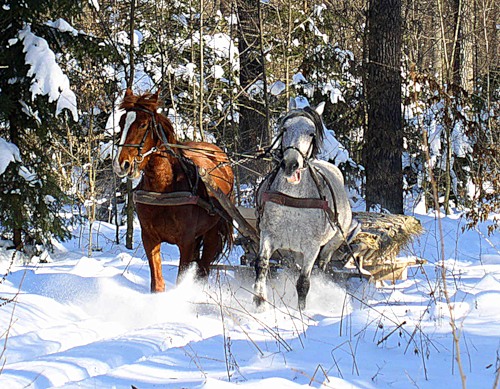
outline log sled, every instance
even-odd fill
[[[325,270],[328,274],[350,277],[360,276],[374,282],[387,281],[394,283],[398,280],[406,280],[408,267],[426,264],[425,260],[413,256],[407,257],[398,257],[399,253],[410,245],[412,241],[422,233],[423,229],[419,221],[412,216],[366,212],[353,212],[353,218],[357,220],[360,226],[356,235],[343,244],[333,255],[332,259]],[[218,211],[222,216],[233,220],[238,233],[235,243],[243,248],[244,254],[240,257],[240,265],[213,264],[212,268],[218,270],[232,270],[239,276],[251,276],[254,272],[254,264],[257,256],[259,244],[259,235],[257,225],[257,216],[255,208],[239,207],[235,206],[232,200],[216,188],[210,175],[200,169],[200,177],[209,191],[217,200],[223,209]],[[213,213],[213,207],[188,193],[179,193],[172,195],[158,194],[140,191],[133,196],[137,201],[149,204],[171,206],[180,203],[193,202]],[[275,274],[280,268],[287,266],[287,259],[292,253],[276,252],[272,259],[271,268],[271,274]]]
[[[398,280],[406,280],[408,267],[422,265],[427,261],[413,256],[405,257],[398,257],[399,253],[410,245],[413,240],[423,233],[423,229],[418,219],[412,216],[369,212],[353,212],[353,217],[361,224],[357,234],[351,239],[349,243],[345,242],[334,254],[326,270],[329,273],[350,276],[361,276],[374,282],[387,281],[394,283]],[[247,272],[245,267],[253,271],[253,265],[258,252],[259,236],[257,229],[257,216],[255,208],[238,207],[224,195],[213,187],[210,176],[200,170],[200,176],[210,192],[216,198],[227,213],[236,223],[239,235],[234,243],[242,245],[244,252],[240,260],[240,266],[220,265],[214,265],[214,268],[221,270],[234,270],[239,274]],[[288,254],[278,252],[273,257],[274,261],[272,266],[275,270],[283,266]]]

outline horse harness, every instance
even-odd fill
[[[309,162],[313,148],[315,134],[312,134],[313,138],[306,153],[305,154],[295,146],[289,146],[284,149],[281,147],[281,158],[286,150],[291,149],[296,150],[303,158],[305,166],[310,172],[319,194],[319,198],[298,198],[275,191],[270,191],[269,189],[280,167],[278,164],[271,173],[271,178],[268,182],[268,186],[262,195],[262,206],[267,202],[272,202],[279,205],[303,209],[320,209],[326,212],[330,221],[337,225],[341,230],[338,220],[338,210],[337,203],[333,189],[330,183],[319,169],[310,165]],[[283,136],[286,131],[284,124],[288,119],[299,116],[305,117],[313,122],[317,133],[322,133],[323,129],[321,120],[317,118],[312,109],[308,107],[295,112],[291,115],[287,115],[281,122],[281,130],[271,146],[267,150],[268,153]],[[332,198],[333,206],[333,210],[329,205],[318,175],[320,176],[327,185]]]
[[[165,148],[165,152],[178,160],[183,171],[189,183],[191,191],[184,191],[168,193],[162,193],[139,190],[133,192],[133,202],[147,205],[166,206],[197,205],[206,210],[211,215],[215,215],[218,211],[210,197],[206,200],[197,194],[200,177],[197,166],[189,159],[180,154],[173,151],[166,137],[164,128],[162,127],[161,123],[157,122],[154,112],[143,108],[133,108],[128,111],[139,111],[144,112],[150,115],[152,119],[146,130],[140,143],[138,144],[118,144],[118,146],[125,147],[133,147],[138,149],[138,155],[139,159],[136,159],[135,163],[141,163],[147,155],[163,151],[155,146],[143,154],[141,153],[148,135],[151,131],[155,132]],[[194,174],[194,183],[191,179]]]
[[[298,198],[276,191],[270,191],[269,188],[274,180],[276,174],[279,169],[279,167],[275,169],[272,179],[268,181],[268,188],[261,195],[262,205],[267,202],[272,202],[279,205],[302,209],[319,209],[325,211],[330,221],[334,223],[337,227],[341,228],[338,221],[338,210],[336,198],[333,189],[327,179],[319,169],[308,164],[308,168],[314,181],[319,194],[319,198]],[[318,174],[327,185],[332,198],[333,211],[329,204],[324,191],[319,179]],[[262,207],[261,208],[258,213],[261,213]]]
[[[309,156],[313,142],[312,140],[306,156],[296,147],[290,146],[282,150],[282,154],[288,149],[294,149],[298,151],[304,159],[304,164],[310,172],[319,194],[319,198],[299,198],[287,195],[283,193],[269,190],[280,168],[279,164],[271,171],[270,176],[266,190],[262,193],[261,199],[262,203],[258,208],[258,213],[259,219],[262,215],[263,207],[266,202],[272,202],[279,205],[302,209],[318,209],[322,210],[327,214],[328,220],[332,228],[337,227],[340,232],[352,258],[361,279],[363,274],[359,260],[354,254],[349,243],[352,237],[347,237],[340,224],[338,219],[339,215],[337,203],[334,191],[331,184],[320,170],[309,163]],[[320,124],[322,127],[322,122],[318,122],[309,110],[298,111],[294,116],[302,115],[312,120],[318,131]],[[320,182],[320,177],[325,182],[332,197],[333,209],[328,204],[323,187]],[[278,136],[270,147],[266,151],[268,154],[277,142],[283,135],[286,130],[283,127]],[[291,117],[286,117],[283,121]],[[278,161],[280,159],[274,158]]]
[[[314,150],[314,139],[316,136],[316,134],[311,134],[313,140],[310,145],[306,153],[303,153],[301,150],[294,146],[289,146],[284,149],[281,147],[280,151],[280,155],[278,157],[274,152],[276,144],[280,141],[287,130],[284,126],[286,120],[299,116],[305,117],[313,122],[315,126],[317,133],[322,133],[322,122],[317,119],[310,107],[307,107],[303,109],[292,114],[287,116],[281,120],[280,126],[280,130],[277,136],[272,143],[272,144],[264,149],[264,153],[257,158],[262,158],[265,156],[270,155],[272,158],[272,160],[279,162],[286,150],[292,149],[298,152],[302,157],[306,166],[308,161],[309,157]]]

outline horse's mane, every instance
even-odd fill
[[[157,98],[157,96],[151,93],[145,93],[141,95],[132,95],[134,94],[125,95],[119,107],[124,110],[132,110],[135,108],[141,108],[149,111],[156,112],[162,101]]]
[[[157,121],[160,123],[164,130],[169,143],[178,143],[175,134],[173,126],[169,119],[164,115],[157,112],[159,106],[163,103],[161,99],[159,99],[157,95],[147,92],[141,95],[127,94],[124,96],[119,108],[128,111],[136,109],[142,109],[154,113]]]
[[[308,106],[301,109],[295,109],[287,113],[280,121],[280,128],[284,125],[287,120],[296,117],[305,117],[309,119],[314,123],[315,127],[315,135],[313,141],[311,157],[316,158],[321,149],[323,145],[324,139],[324,127],[323,122],[320,115],[313,109]]]

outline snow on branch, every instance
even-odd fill
[[[27,73],[28,77],[33,77],[30,89],[33,101],[37,95],[48,96],[50,102],[57,101],[56,110],[56,116],[65,108],[71,111],[74,121],[78,120],[76,96],[70,88],[69,78],[63,72],[57,63],[54,52],[50,49],[46,40],[37,36],[31,32],[30,26],[26,25],[18,34],[19,39],[23,41],[25,57],[25,63],[31,67]]]
[[[12,162],[20,162],[21,160],[20,153],[18,148],[15,144],[8,142],[2,138],[0,138],[0,176],[4,173],[8,166]]]
[[[60,18],[58,20],[54,21],[50,20],[45,23],[48,26],[56,29],[60,31],[61,32],[66,32],[72,34],[73,36],[77,36],[78,35],[78,31],[74,28],[67,22],[64,19]]]

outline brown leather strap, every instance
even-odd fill
[[[145,191],[141,190],[138,190],[133,193],[133,199],[134,203],[147,204],[145,205],[168,206],[191,205],[197,205],[200,199],[198,195],[194,195],[190,192],[184,192],[162,193]]]
[[[326,211],[329,217],[331,222],[335,223],[336,226],[340,229],[342,234],[344,234],[340,225],[338,221],[338,216],[339,216],[338,212],[336,199],[335,194],[330,182],[324,175],[321,170],[310,165],[309,166],[309,170],[317,188],[321,198],[325,198],[323,188],[319,181],[318,174],[319,174],[328,187],[333,201],[333,211],[330,207]]]
[[[280,192],[273,192],[265,191],[262,195],[262,202],[272,202],[280,205],[287,206],[295,208],[307,208],[327,210],[329,209],[328,201],[320,199],[310,198],[298,198],[287,195]]]

